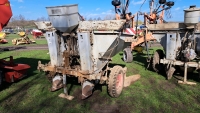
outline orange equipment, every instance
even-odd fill
[[[141,44],[145,42],[145,40],[144,36],[138,36],[138,37],[137,41],[133,42],[132,41],[131,48],[133,51],[134,47],[139,46],[137,45]],[[156,40],[151,33],[147,34],[146,35],[146,41],[149,41]]]
[[[155,24],[157,19],[156,12],[153,12],[149,15],[148,16],[145,12],[145,15],[149,21],[150,24]]]
[[[4,26],[6,26],[12,16],[12,10],[11,12],[10,2],[7,0],[0,0],[0,18],[1,16],[0,23],[0,32],[2,30]]]
[[[124,33],[131,34],[135,35],[136,37],[136,41],[132,42],[131,46],[131,50],[135,49],[133,48],[145,42],[145,40],[146,38],[146,41],[155,40],[155,38],[151,35],[153,34],[146,34],[144,39],[144,35],[143,31],[145,30],[134,30],[135,27],[134,22],[134,17],[138,14],[136,13],[135,15],[131,15],[131,13],[125,13],[127,9],[128,11],[129,0],[126,0],[126,3],[124,3],[126,7],[121,7],[121,3],[120,1],[112,1],[112,5],[115,6],[115,12],[116,12],[115,16],[116,20],[120,20],[121,18],[126,19],[126,23],[128,24],[132,23],[131,27],[126,28],[124,29]],[[154,24],[157,18],[156,12],[154,12],[149,15],[145,14],[145,17],[150,20],[150,23]],[[120,16],[117,12],[122,13],[121,16],[120,18]],[[122,10],[121,12],[120,7]]]

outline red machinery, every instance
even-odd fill
[[[19,79],[20,79],[26,75],[27,71],[30,67],[29,65],[25,64],[18,64],[14,63],[13,58],[12,56],[8,57],[5,58],[1,59],[0,60],[0,87],[3,81],[4,78],[6,80],[4,81],[11,83],[9,82],[13,82]],[[6,26],[10,19],[12,15],[11,7],[10,6],[10,2],[7,0],[0,0],[0,31]],[[9,58],[11,59],[8,61],[4,60],[6,59]]]
[[[34,30],[33,29],[32,34],[35,39],[43,35],[42,31],[38,30]]]
[[[27,71],[30,67],[29,65],[25,64],[18,64],[14,63],[13,58],[12,56],[8,57],[5,58],[1,59],[0,60],[0,86],[3,80],[4,77],[5,79],[5,81],[10,83],[13,82],[22,78],[26,75]],[[6,59],[9,58],[11,59],[9,61],[3,60]]]
[[[0,23],[0,32],[2,30],[4,26],[6,26],[12,16],[12,10],[11,12],[10,2],[7,0],[0,0],[0,18],[1,16]]]
[[[5,39],[0,39],[0,44],[5,44],[9,42]]]

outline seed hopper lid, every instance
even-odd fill
[[[200,11],[200,8],[198,8],[195,6],[190,6],[190,8],[188,9],[183,10],[189,12],[194,11]]]

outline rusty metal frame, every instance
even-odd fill
[[[81,70],[67,68],[61,67],[56,67],[48,65],[40,64],[39,63],[37,69],[39,70],[43,70],[44,72],[48,71],[52,72],[65,74],[69,76],[73,76],[76,77],[80,78],[79,77],[83,79],[91,80],[95,80],[97,78],[95,77],[101,74],[102,73],[94,74],[87,74],[83,72],[81,72]],[[94,76],[95,74],[96,76]]]
[[[200,62],[188,62],[176,61],[164,59],[162,59],[161,58],[160,63],[164,64],[168,64],[171,63],[173,65],[184,66],[187,62],[187,66],[190,67],[197,67],[195,68],[200,69]]]
[[[196,85],[196,83],[192,82],[188,82],[187,79],[187,68],[190,67],[194,67],[197,69],[195,70],[200,69],[200,62],[188,62],[176,61],[164,59],[160,59],[160,63],[165,64],[169,64],[173,65],[184,66],[184,76],[183,81],[179,80],[178,83],[183,84]]]

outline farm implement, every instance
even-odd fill
[[[26,77],[27,71],[30,67],[30,66],[26,64],[22,64],[14,63],[13,57],[11,55],[10,57],[2,58],[0,60],[0,86],[2,86],[3,81],[10,82],[8,83],[14,82],[24,77],[25,75]],[[2,28],[6,26],[12,15],[12,10],[11,12],[10,4],[8,0],[1,0],[0,3],[0,17],[1,15],[0,22],[0,30],[1,32]],[[2,38],[1,40],[0,38],[0,43],[5,43],[5,42],[4,38]],[[5,34],[1,33],[2,37],[6,37],[5,36]],[[9,61],[5,60],[9,58]]]
[[[19,32],[19,36],[20,34],[21,38],[16,38],[12,40],[12,44],[15,45],[19,45],[28,44],[32,44],[36,43],[36,41],[32,39],[31,40],[25,32]]]
[[[9,57],[4,58],[0,59],[0,86],[2,86],[3,80],[4,80],[9,83],[15,82],[16,81],[26,76],[27,72],[30,67],[30,66],[26,64],[22,64],[14,63],[13,58],[11,55],[10,57]],[[8,61],[4,59],[8,59],[9,58],[9,61]]]
[[[45,35],[46,39],[47,39],[50,57],[50,62],[47,64],[42,64],[39,60],[38,65],[38,69],[46,72],[46,74],[52,82],[52,86],[51,90],[54,91],[60,88],[64,87],[64,93],[59,96],[70,100],[73,99],[73,96],[69,96],[67,92],[66,82],[68,77],[77,77],[78,81],[82,86],[82,99],[85,99],[92,95],[94,86],[98,84],[106,84],[108,87],[109,96],[114,97],[118,97],[121,93],[124,87],[128,86],[133,82],[139,79],[141,75],[126,76],[127,68],[119,65],[112,66],[108,65],[112,62],[112,57],[125,48],[133,42],[133,35],[129,34],[123,34],[123,27],[126,21],[124,20],[116,20],[94,21],[83,21],[78,11],[78,5],[75,4],[73,5],[58,6],[52,7],[47,7],[47,11],[51,22],[53,26],[56,30],[48,30]]]
[[[148,25],[148,31],[153,33],[154,36],[157,40],[162,46],[164,50],[156,50],[156,51],[153,56],[153,60],[152,63],[153,69],[157,72],[165,71],[166,73],[166,77],[167,79],[171,79],[176,70],[181,70],[184,72],[184,76],[183,80],[179,80],[178,83],[189,84],[193,85],[197,83],[187,81],[187,73],[196,71],[200,73],[199,54],[200,50],[199,45],[200,47],[200,34],[197,30],[197,25],[199,21],[200,13],[200,9],[195,6],[190,6],[190,8],[184,10],[184,22],[182,23],[166,23],[156,25],[154,24]]]

